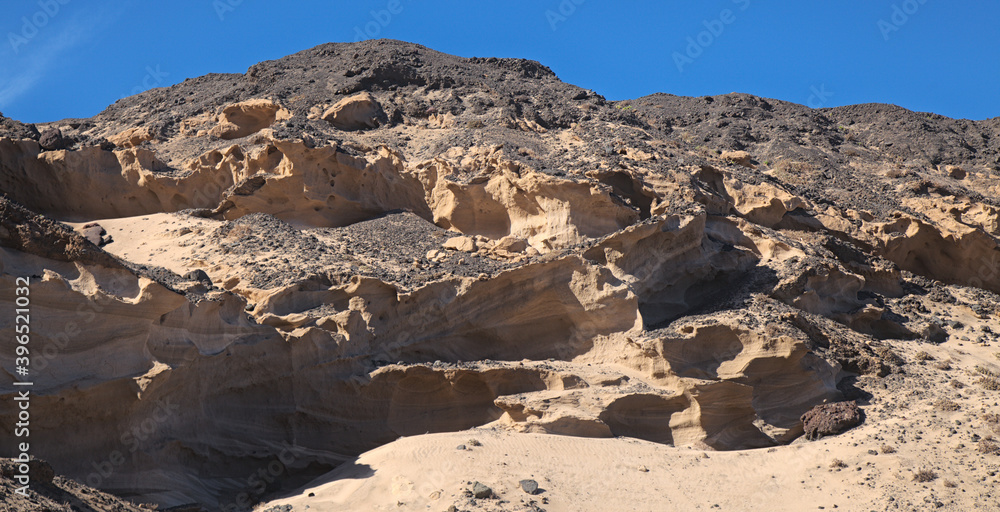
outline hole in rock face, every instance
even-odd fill
[[[733,292],[742,284],[755,279],[766,278],[771,275],[770,269],[759,268],[750,273],[732,272],[721,272],[714,276],[704,279],[696,279],[692,276],[680,279],[661,289],[646,294],[639,299],[639,311],[648,330],[663,327],[680,318],[694,314],[701,314],[733,307],[727,303],[739,304],[732,300]],[[762,274],[757,277],[751,274]]]
[[[226,140],[230,140],[245,137],[269,127],[279,118],[286,119],[291,115],[275,103],[265,100],[250,100],[243,102],[229,105],[223,109],[221,117],[223,121],[213,131],[213,135]]]
[[[226,134],[223,138],[231,139],[238,138],[254,133],[270,125],[273,120],[273,116],[263,115],[263,112],[237,112],[226,116],[228,121],[238,126],[239,129]]]
[[[633,437],[663,444],[674,444],[670,426],[671,415],[684,410],[690,405],[688,399],[682,396],[668,397],[647,394],[625,396],[614,401],[598,416],[610,429],[615,436],[622,436]]]
[[[705,379],[718,379],[718,370],[722,363],[734,359],[743,349],[743,344],[737,333],[725,326],[711,326],[702,328],[693,338],[671,339],[662,340],[662,352],[664,357],[669,363],[671,368],[678,376]]]
[[[418,374],[405,376],[396,386],[389,405],[388,418],[389,427],[399,435],[415,435],[433,432],[464,430],[490,422],[500,417],[503,412],[493,404],[495,396],[488,386],[478,375],[468,374],[459,376],[453,381],[447,379],[441,374]]]
[[[382,388],[374,396],[384,396],[388,400],[377,407],[386,407],[386,426],[394,435],[417,435],[429,432],[444,432],[464,430],[486,424],[500,418],[504,412],[493,403],[500,396],[544,390],[548,387],[536,370],[502,368],[481,373],[469,371],[436,371],[426,367],[416,366],[400,372],[391,372],[378,376],[373,383],[375,387]]]
[[[627,173],[623,172],[610,172],[597,177],[601,183],[611,186],[615,194],[627,200],[633,207],[638,209],[641,221],[651,218],[651,211],[653,196],[644,190],[641,182],[637,180]]]

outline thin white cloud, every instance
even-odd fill
[[[9,63],[0,67],[0,85],[0,109],[6,108],[42,80],[63,55],[69,50],[83,42],[113,21],[117,16],[108,16],[106,12],[89,12],[82,10],[74,13],[64,11],[55,15],[45,27],[39,28],[39,33],[19,49],[16,56],[9,45],[3,45],[3,61]]]

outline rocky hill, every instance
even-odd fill
[[[630,495],[638,481],[676,499],[683,477],[719,493],[673,503],[685,509],[749,506],[738,494],[768,488],[773,496],[759,509],[796,510],[835,498],[850,511],[930,506],[962,511],[1000,506],[988,490],[997,483],[998,297],[1000,283],[1000,118],[967,122],[881,104],[819,109],[741,94],[693,98],[658,94],[619,103],[559,80],[550,69],[532,60],[454,57],[401,41],[322,45],[236,74],[208,75],[118,101],[93,118],[28,125],[4,117],[0,125],[0,334],[13,340],[16,279],[31,278],[32,453],[63,475],[126,499],[181,510],[245,510],[265,500],[267,510],[354,510],[606,510],[611,499],[637,510],[659,510],[656,499],[576,490],[580,482],[599,482]],[[15,456],[15,364],[5,355],[0,395],[0,455]],[[774,467],[773,480],[721,479],[719,470]],[[517,483],[524,473],[546,473],[542,494],[528,494]],[[627,459],[631,473],[607,469]],[[575,464],[592,470],[567,475]]]

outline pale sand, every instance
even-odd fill
[[[976,386],[975,365],[995,365],[996,348],[952,341],[938,347],[918,342],[894,342],[896,349],[909,361],[919,351],[926,351],[936,360],[906,366],[910,375],[876,392],[871,404],[863,407],[869,418],[864,424],[841,435],[811,442],[801,438],[791,445],[767,449],[722,452],[672,447],[629,438],[599,439],[516,433],[486,427],[465,432],[432,434],[403,438],[364,454],[355,461],[300,489],[297,496],[261,504],[257,510],[289,504],[299,510],[445,511],[453,504],[458,510],[499,511],[531,510],[530,501],[547,512],[715,510],[733,511],[876,510],[999,510],[1000,455],[980,453],[972,435],[1000,437],[997,424],[982,419],[984,413],[1000,414],[1000,393]],[[492,488],[500,498],[471,501],[464,493],[476,480]],[[521,479],[535,479],[544,492],[532,497],[518,487]],[[925,468],[938,474],[931,482],[915,482],[914,473]],[[960,407],[956,412],[941,409],[941,399],[951,400]],[[953,369],[942,371],[933,365],[949,358]],[[953,379],[968,385],[960,390],[948,384]],[[885,445],[896,449],[896,453],[883,453]],[[478,448],[469,443],[474,439],[482,443]]]

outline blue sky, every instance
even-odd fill
[[[115,100],[152,87],[166,86],[210,72],[242,72],[258,61],[278,58],[322,43],[382,37],[412,41],[443,52],[466,56],[525,57],[547,64],[564,81],[589,88],[617,101],[657,92],[694,96],[743,92],[820,107],[880,101],[959,118],[982,119],[1000,116],[1000,30],[1000,3],[965,0],[854,0],[839,2],[793,2],[770,0],[657,1],[555,0],[478,2],[401,0],[266,2],[258,0],[179,0],[175,2],[36,0],[6,3],[0,26],[0,113],[31,123],[94,115]]]

